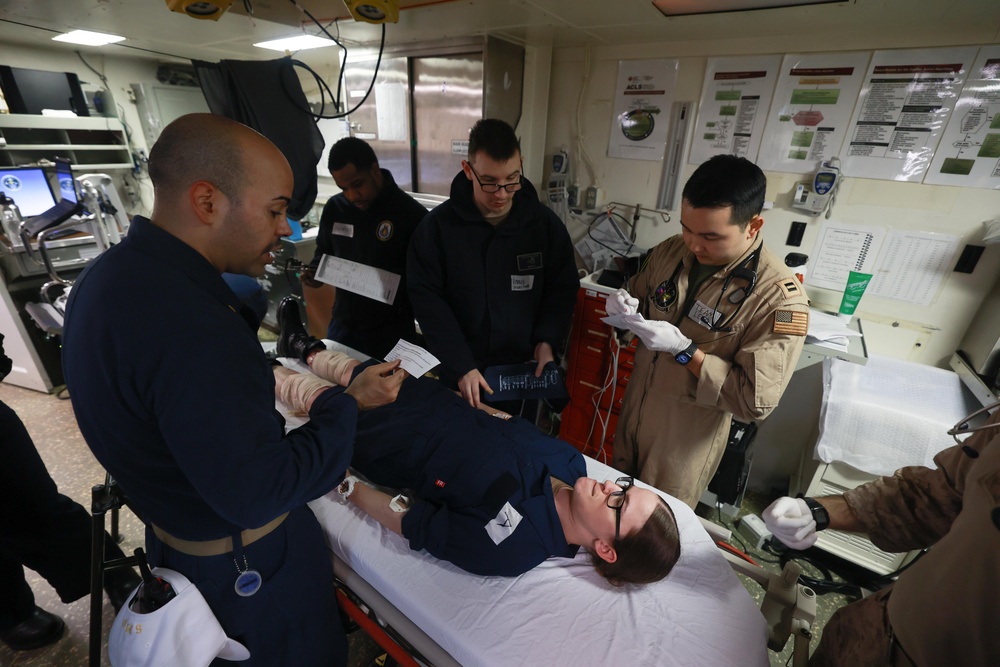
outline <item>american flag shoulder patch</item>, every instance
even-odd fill
[[[808,330],[808,313],[788,310],[777,310],[774,315],[773,333],[801,336],[806,335]]]

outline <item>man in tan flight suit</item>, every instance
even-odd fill
[[[764,522],[775,537],[794,549],[806,549],[816,542],[816,531],[827,527],[866,534],[876,546],[891,553],[934,546],[889,587],[839,610],[824,628],[822,638],[810,661],[810,667],[873,665],[1000,665],[1000,634],[996,620],[1000,607],[1000,565],[996,562],[1000,547],[1000,409],[996,410],[985,426],[961,443],[935,455],[936,468],[908,467],[837,496],[816,498],[780,498],[764,511]]]
[[[684,187],[681,214],[682,234],[665,240],[653,249],[625,290],[610,294],[606,304],[609,315],[622,314],[633,320],[628,327],[640,338],[633,371],[624,398],[614,442],[613,466],[669,493],[694,507],[717,469],[728,440],[732,417],[744,422],[763,419],[775,408],[796,366],[808,326],[808,302],[802,286],[788,268],[762,245],[761,216],[767,182],[761,170],[748,160],[731,155],[717,155],[698,167]]]

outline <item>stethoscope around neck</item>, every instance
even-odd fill
[[[727,333],[732,332],[732,323],[738,315],[744,304],[753,292],[756,285],[760,256],[764,245],[762,243],[726,275],[714,308],[713,312],[718,313],[723,300],[733,280],[737,279],[745,281],[745,285],[740,287],[725,299],[730,303],[737,307],[721,322],[702,321],[711,331]],[[670,279],[676,285],[676,279],[683,265],[681,260]]]

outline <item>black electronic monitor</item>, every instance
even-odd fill
[[[0,190],[13,200],[20,211],[23,220],[40,214],[55,206],[56,200],[50,187],[45,170],[41,167],[0,167]]]
[[[43,109],[64,110],[72,111],[79,116],[89,116],[86,100],[76,74],[64,72],[56,72],[6,66],[0,66],[0,81],[6,101],[11,113],[20,114],[41,114]]]
[[[55,162],[56,166],[51,178],[50,183],[51,188],[57,200],[65,200],[75,202],[79,202],[79,196],[77,187],[77,183],[72,173],[70,162],[65,159],[57,158]]]

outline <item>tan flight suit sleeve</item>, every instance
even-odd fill
[[[968,471],[975,463],[983,449],[996,434],[996,430],[984,430],[975,433],[962,444],[940,451],[934,458],[937,469],[931,469],[920,466],[904,467],[891,476],[884,477],[844,493],[845,500],[875,545],[888,552],[903,552],[932,545],[948,532],[961,509]],[[1000,410],[991,417],[990,423],[1000,423]]]
[[[804,294],[788,296],[775,281],[763,287],[766,300],[762,306],[740,318],[747,328],[741,344],[732,355],[731,360],[709,353],[703,362],[697,388],[696,400],[698,404],[717,407],[730,413],[738,420],[747,422],[763,419],[775,408],[794,371],[804,343],[805,335],[795,335],[775,332],[775,316],[781,310],[808,314],[808,306]]]

